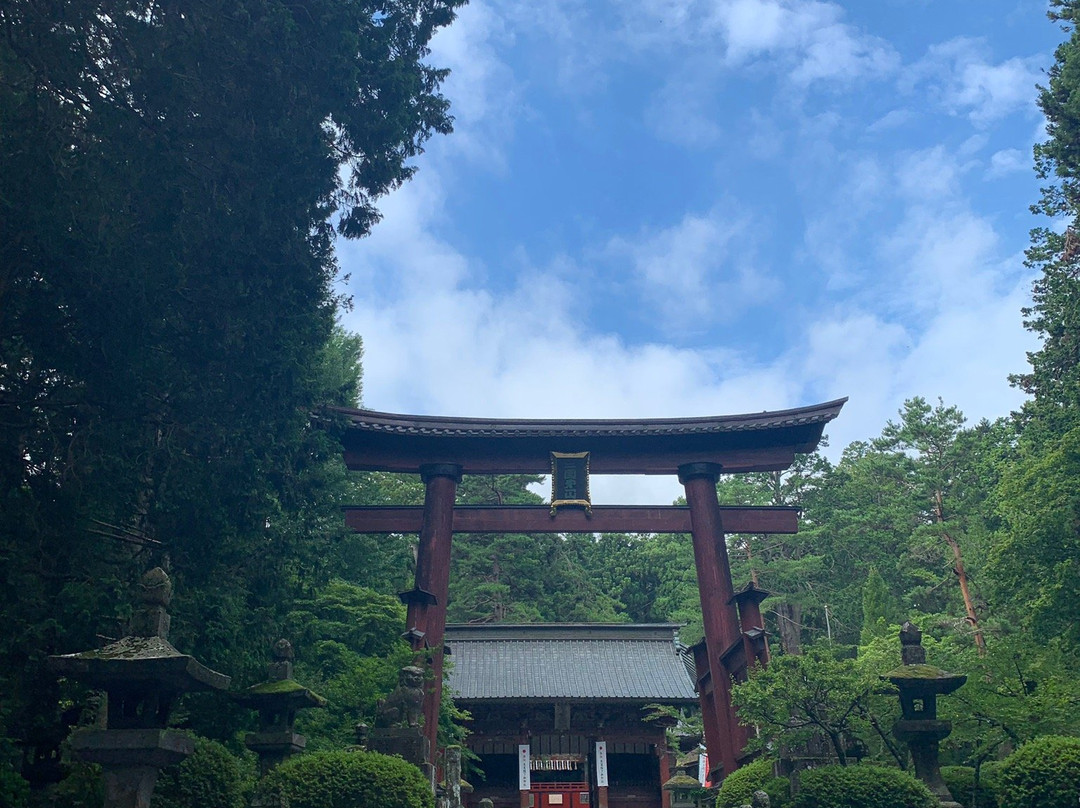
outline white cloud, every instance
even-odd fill
[[[647,124],[660,138],[674,144],[696,148],[711,145],[718,142],[723,131],[718,122],[718,115],[712,107],[712,101],[707,91],[694,80],[679,76],[674,80],[666,82],[663,88],[653,94],[645,114]]]
[[[986,47],[980,40],[958,37],[931,47],[922,59],[905,71],[901,86],[906,92],[927,92],[930,98],[951,114],[965,116],[976,126],[985,127],[1000,119],[1018,112],[1034,113],[1035,107],[1035,87],[1042,77],[1040,70],[1045,57],[1013,57],[997,63],[989,62],[984,54]]]
[[[881,74],[894,70],[898,62],[895,52],[887,42],[858,30],[843,21],[844,11],[838,4],[811,0],[689,0],[682,2],[667,0],[644,0],[640,4],[626,8],[626,39],[632,47],[653,50],[715,49],[729,68],[768,57],[775,61],[775,67],[797,84],[804,85],[823,80],[850,80],[860,76]]]
[[[960,192],[960,177],[962,169],[953,156],[948,153],[944,146],[938,145],[930,148],[901,154],[895,174],[897,189],[904,197],[941,204],[956,197]]]
[[[991,157],[990,164],[987,174],[987,178],[997,178],[1020,171],[1030,170],[1032,161],[1030,155],[1018,149],[1011,148],[997,151]]]
[[[910,109],[902,108],[890,110],[890,111],[876,120],[867,127],[866,131],[877,134],[896,129],[903,126],[914,117],[913,113]]]
[[[1006,257],[993,224],[970,211],[971,157],[987,146],[977,139],[955,151],[939,146],[900,153],[887,151],[886,134],[918,112],[920,123],[933,111],[916,104],[897,105],[872,127],[876,152],[845,152],[840,144],[859,124],[835,109],[807,104],[792,129],[780,108],[807,86],[890,73],[897,61],[892,48],[848,24],[839,4],[798,0],[646,1],[648,11],[621,9],[628,27],[606,35],[586,2],[547,0],[535,23],[554,42],[548,63],[564,90],[591,73],[595,91],[616,58],[656,67],[657,83],[668,90],[652,102],[696,149],[726,137],[733,154],[746,145],[715,124],[713,85],[734,72],[780,74],[787,96],[768,87],[753,101],[765,110],[742,121],[758,158],[792,153],[793,219],[785,237],[798,246],[773,261],[795,254],[800,271],[823,274],[828,282],[805,301],[780,283],[791,268],[759,259],[771,230],[732,192],[671,213],[666,228],[641,229],[641,218],[595,229],[582,247],[557,244],[534,261],[523,256],[511,266],[486,266],[452,229],[454,177],[501,160],[508,174],[514,172],[512,137],[529,113],[527,79],[506,53],[527,32],[528,7],[473,0],[454,26],[439,35],[431,61],[455,70],[445,87],[458,122],[454,136],[433,140],[416,179],[379,204],[386,217],[367,240],[338,245],[343,270],[352,274],[355,309],[345,322],[365,339],[365,405],[382,410],[498,417],[620,417],[685,416],[781,409],[850,394],[851,402],[831,429],[833,457],[851,440],[875,435],[910,395],[942,396],[974,418],[1008,412],[1020,399],[1004,382],[1007,372],[1021,370],[1032,341],[1018,322],[1029,280],[1015,255]],[[709,323],[722,308],[743,313],[766,300],[784,299],[784,306],[762,308],[764,316],[789,320],[788,346],[757,355],[713,344],[685,347],[636,341],[590,323],[586,296],[575,280],[605,261],[626,268],[625,291],[636,309],[664,322],[669,333],[681,322]],[[1018,95],[1029,61],[1012,59],[992,64],[964,39],[932,53],[949,78],[919,74],[910,89],[932,92],[943,109],[981,124],[1023,108]],[[594,489],[598,502],[666,502],[679,493],[674,480],[601,478]],[[989,160],[989,174],[1014,170],[1017,149],[999,149]],[[700,69],[700,84],[684,84],[667,60]],[[633,47],[615,56],[617,43]]]
[[[666,331],[674,333],[686,328],[686,323],[707,324],[722,316],[765,302],[779,291],[779,284],[768,271],[754,263],[753,225],[746,215],[726,216],[717,208],[705,215],[686,214],[679,223],[657,232],[647,232],[635,239],[616,237],[609,242],[607,250],[615,259],[628,261],[641,288],[641,301],[654,308]]]
[[[505,169],[503,146],[517,120],[524,113],[524,104],[517,81],[508,65],[500,56],[514,36],[513,28],[484,0],[474,0],[459,10],[457,18],[453,24],[438,31],[432,41],[430,63],[452,71],[442,85],[442,93],[453,102],[454,132],[452,137],[433,140],[428,148],[436,152],[461,154],[470,161],[500,170]]]

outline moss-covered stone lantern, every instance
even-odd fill
[[[279,639],[272,648],[272,660],[268,665],[268,679],[234,696],[237,700],[259,712],[259,731],[245,735],[245,745],[259,756],[261,774],[265,773],[292,755],[302,751],[306,745],[306,738],[293,730],[297,713],[300,709],[325,707],[327,700],[292,679],[294,651],[291,645],[286,639]]]
[[[662,785],[662,790],[671,793],[671,808],[696,808],[696,794],[702,790],[702,786],[697,779],[680,770]]]
[[[902,716],[894,725],[892,733],[909,747],[914,763],[916,776],[926,784],[944,806],[962,808],[953,799],[941,776],[939,765],[939,742],[951,733],[951,722],[937,718],[936,700],[938,696],[953,692],[967,681],[966,675],[952,674],[926,663],[925,649],[921,645],[921,631],[909,622],[905,622],[900,632],[903,665],[882,676],[897,687],[901,704]]]
[[[133,617],[131,634],[102,648],[74,654],[49,657],[51,671],[106,693],[105,728],[77,730],[70,741],[75,756],[102,766],[107,808],[148,808],[159,769],[179,762],[193,752],[193,742],[187,735],[167,728],[170,713],[178,697],[185,692],[227,688],[231,678],[207,668],[190,656],[180,653],[166,640],[171,620],[167,610],[173,587],[166,572],[157,567],[141,577],[139,605]]]

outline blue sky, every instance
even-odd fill
[[[881,0],[861,3],[796,0],[623,0],[617,3],[535,0],[525,3],[473,0],[434,42],[430,62],[453,69],[444,87],[456,119],[454,134],[430,141],[413,180],[381,203],[384,219],[367,239],[338,245],[354,306],[343,323],[365,338],[365,407],[398,412],[499,417],[672,417],[774,410],[850,395],[850,402],[829,431],[832,457],[852,440],[874,437],[910,396],[941,397],[975,419],[1005,415],[1022,401],[1005,377],[1025,368],[1025,352],[1036,344],[1020,323],[1033,275],[1022,265],[1038,189],[1030,149],[1044,134],[1035,94],[1063,32],[1045,18],[1046,3],[1026,0]],[[596,501],[663,502],[679,491],[668,482],[622,480],[593,484]]]

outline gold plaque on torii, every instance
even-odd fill
[[[551,480],[552,484],[551,505],[551,515],[555,517],[558,507],[581,507],[591,516],[591,501],[589,487],[589,452],[566,453],[558,452],[551,452]]]

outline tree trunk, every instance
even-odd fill
[[[984,656],[986,652],[985,640],[980,627],[970,592],[969,584],[962,557],[962,552],[959,544],[944,527],[943,498],[941,490],[935,492],[935,519],[941,527],[941,534],[943,539],[952,550],[954,562],[954,571],[957,576],[965,607],[966,618],[972,627],[976,646],[979,655]]]
[[[786,654],[801,654],[801,606],[793,603],[780,603],[773,612],[777,617],[781,646]]]

